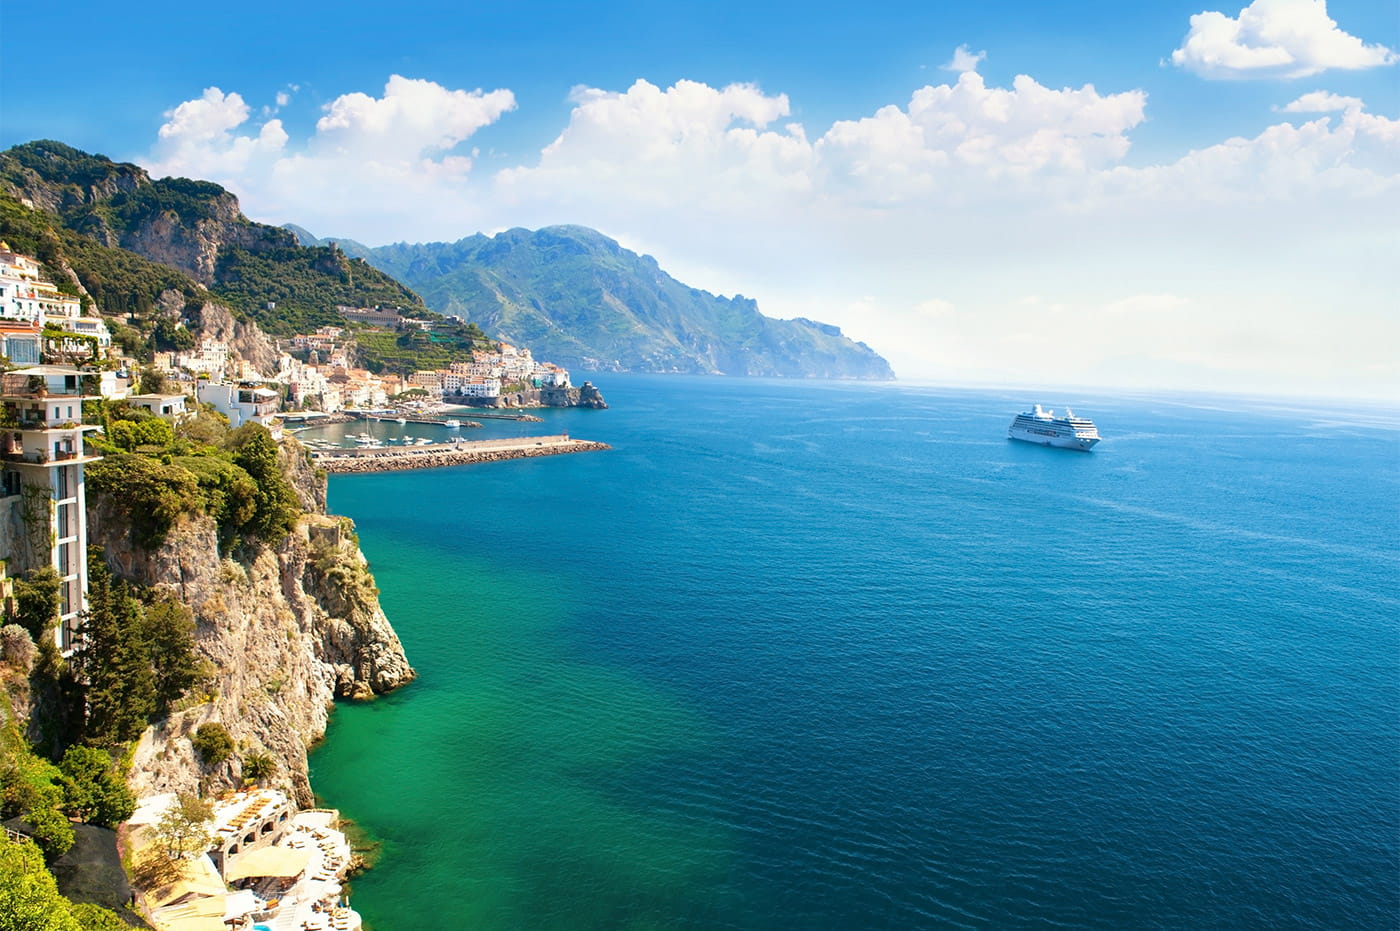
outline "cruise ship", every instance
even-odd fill
[[[1088,451],[1101,440],[1094,423],[1089,419],[1077,416],[1067,408],[1063,417],[1056,418],[1053,411],[1043,409],[1040,404],[1036,404],[1033,411],[1019,414],[1009,426],[1008,438],[1037,444]]]

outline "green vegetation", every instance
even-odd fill
[[[242,775],[245,780],[255,783],[261,783],[275,775],[277,771],[277,763],[271,754],[264,751],[253,751],[244,756],[242,763]]]
[[[59,765],[63,795],[63,810],[71,818],[109,828],[113,828],[130,818],[135,809],[135,801],[109,754],[101,749],[84,746],[75,746],[68,749]]]
[[[125,931],[129,928],[115,913],[91,904],[74,904],[59,894],[55,880],[46,868],[40,850],[33,844],[24,841],[14,842],[0,834],[0,931]]]
[[[323,325],[345,325],[335,306],[366,307],[380,305],[401,307],[414,312],[426,310],[416,294],[371,266],[328,247],[309,248],[289,245],[255,252],[244,248],[228,247],[221,249],[212,289],[226,304],[258,322],[265,331],[279,335],[310,332]],[[275,303],[275,308],[267,308],[269,302]]]
[[[201,853],[209,847],[212,839],[207,825],[213,816],[212,806],[195,795],[177,792],[176,799],[155,827],[156,835],[170,860],[182,859],[192,854]]]
[[[662,271],[653,259],[630,252],[608,237],[585,227],[561,226],[532,231],[514,228],[492,237],[477,235],[453,243],[399,244],[366,250],[370,262],[415,289],[436,312],[478,320],[487,330],[529,347],[540,357],[574,368],[825,377],[891,378],[887,362],[867,347],[843,337],[838,329],[804,320],[778,320],[761,315],[754,301],[742,297],[724,298],[685,286]]]
[[[231,735],[223,725],[216,722],[201,724],[191,739],[191,743],[205,765],[217,765],[226,761],[233,755],[235,744]]]
[[[276,544],[288,533],[301,513],[300,500],[288,482],[279,461],[277,445],[265,427],[252,423],[229,432],[225,417],[203,411],[175,431],[163,419],[120,403],[104,403],[91,418],[105,424],[106,440],[88,440],[105,454],[103,459],[87,468],[88,490],[94,502],[104,502],[130,522],[135,541],[146,550],[162,546],[169,532],[184,517],[206,513],[217,522],[221,545],[230,549],[250,537]]]
[[[373,372],[390,372],[405,376],[417,371],[447,368],[451,362],[462,360],[474,350],[494,350],[495,344],[474,324],[455,321],[438,321],[428,330],[414,328],[399,332],[370,328],[356,330],[354,334],[362,364]]]
[[[32,752],[13,724],[0,727],[0,819],[22,817],[32,826],[34,836],[46,859],[51,861],[67,852],[73,842],[73,832],[66,817],[58,810],[64,805],[64,793],[60,784],[61,774],[56,766]]]
[[[56,570],[48,566],[32,570],[23,578],[15,580],[13,584],[14,602],[13,621],[26,629],[36,643],[51,629],[58,619],[61,605],[60,585],[61,580]]]

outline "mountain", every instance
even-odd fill
[[[499,338],[531,347],[536,356],[586,370],[838,378],[893,379],[888,363],[867,346],[843,336],[838,328],[802,318],[782,320],[762,316],[753,300],[738,296],[727,298],[689,287],[664,272],[653,258],[631,252],[598,231],[578,226],[556,226],[537,230],[511,229],[491,237],[478,234],[453,243],[401,244],[372,248],[347,240],[317,239],[303,229],[293,228],[303,243],[324,247],[333,242],[348,255],[358,256],[415,290],[435,312],[467,318]]]
[[[389,276],[331,246],[303,247],[291,231],[251,221],[241,213],[236,196],[212,182],[175,178],[153,180],[143,168],[79,151],[56,141],[36,141],[0,152],[0,195],[7,216],[34,226],[25,209],[42,214],[57,228],[47,247],[65,246],[63,252],[122,249],[181,273],[171,286],[193,300],[190,288],[196,285],[275,335],[302,332],[321,324],[342,323],[334,306],[392,305],[412,311],[425,309],[419,297]],[[72,265],[81,279],[85,278],[79,262]],[[96,283],[99,291],[104,280],[99,273]],[[106,253],[109,262],[123,261]]]

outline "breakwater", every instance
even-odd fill
[[[366,447],[316,451],[312,453],[313,461],[330,473],[359,473],[430,468],[609,449],[606,443],[573,439],[566,434],[460,442],[410,447]]]

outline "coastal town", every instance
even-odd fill
[[[43,646],[70,660],[82,650],[91,579],[87,471],[120,436],[102,436],[103,426],[88,422],[86,404],[114,405],[138,419],[118,422],[129,431],[144,418],[166,424],[166,434],[196,417],[216,415],[234,429],[257,423],[280,443],[311,422],[359,417],[433,423],[457,429],[463,421],[446,415],[462,405],[482,408],[571,403],[579,396],[566,369],[534,359],[529,349],[499,342],[475,350],[444,368],[401,374],[375,373],[353,364],[353,326],[431,327],[380,308],[340,308],[347,327],[324,326],[279,342],[262,370],[227,341],[191,333],[179,319],[170,322],[177,348],[153,352],[146,360],[127,353],[101,316],[85,312],[83,299],[46,279],[37,260],[0,244],[0,540],[0,596],[10,617],[16,616],[18,587],[40,570],[54,575],[56,624],[45,630]],[[287,791],[264,784],[274,770],[250,748],[233,787],[206,792],[158,792],[133,799],[133,813],[95,843],[121,853],[134,870],[131,886],[119,865],[110,868],[112,885],[125,889],[130,911],[163,931],[250,929],[264,931],[356,931],[362,922],[346,901],[346,880],[359,865],[334,810],[301,807]],[[376,444],[303,446],[302,455],[325,471],[360,471],[426,467],[600,449],[606,446],[552,434],[474,442],[424,443],[391,448]],[[303,513],[295,528],[307,547],[343,547],[338,522]],[[20,816],[4,821],[10,840],[40,837],[44,830]],[[494,416],[539,420],[519,412]]]

